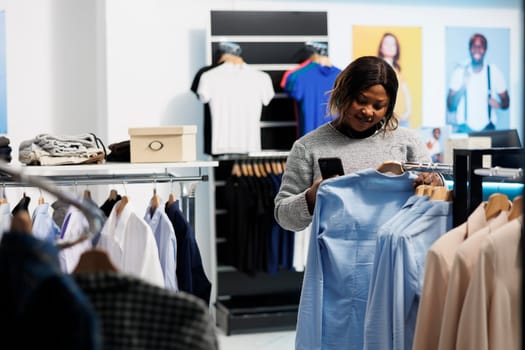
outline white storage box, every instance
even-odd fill
[[[130,149],[131,163],[171,162],[192,161],[196,161],[196,139],[197,125],[184,125],[180,126],[146,127],[144,128],[129,128],[128,132],[130,136]]]

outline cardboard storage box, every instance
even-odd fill
[[[191,161],[196,161],[196,137],[197,125],[184,125],[180,126],[146,127],[144,128],[129,128],[128,132],[130,136],[130,154],[132,163],[170,162]]]

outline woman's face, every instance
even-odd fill
[[[381,121],[385,117],[390,100],[383,86],[381,85],[374,85],[360,93],[352,103],[349,109],[344,115],[343,124],[351,128],[356,131],[362,132],[370,128]]]
[[[392,58],[396,56],[397,52],[397,47],[395,38],[392,36],[389,35],[385,36],[382,42],[381,49],[381,51],[384,57]]]

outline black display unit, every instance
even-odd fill
[[[327,21],[327,13],[322,11],[210,11],[210,30],[208,38],[208,64],[212,64],[217,47],[221,41],[234,42],[241,47],[243,60],[251,66],[269,74],[276,94],[268,106],[263,108],[260,121],[262,153],[266,153],[269,157],[284,160],[287,156],[277,155],[289,151],[297,137],[296,102],[286,94],[279,85],[284,73],[309,57],[310,53],[306,48],[306,42],[315,41],[328,44]],[[229,212],[224,205],[225,183],[236,160],[247,160],[250,155],[222,155],[213,157],[220,162],[214,170],[215,196],[215,225],[217,248],[217,291],[215,309],[217,325],[227,334],[244,333],[295,329],[302,282],[304,273],[286,270],[270,275],[262,272],[251,275],[238,271],[235,267],[228,265],[227,246]]]

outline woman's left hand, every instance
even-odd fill
[[[414,181],[413,183],[415,188],[416,186],[422,185],[443,186],[444,186],[444,183],[442,177],[439,173],[435,172],[421,172],[418,176]]]

